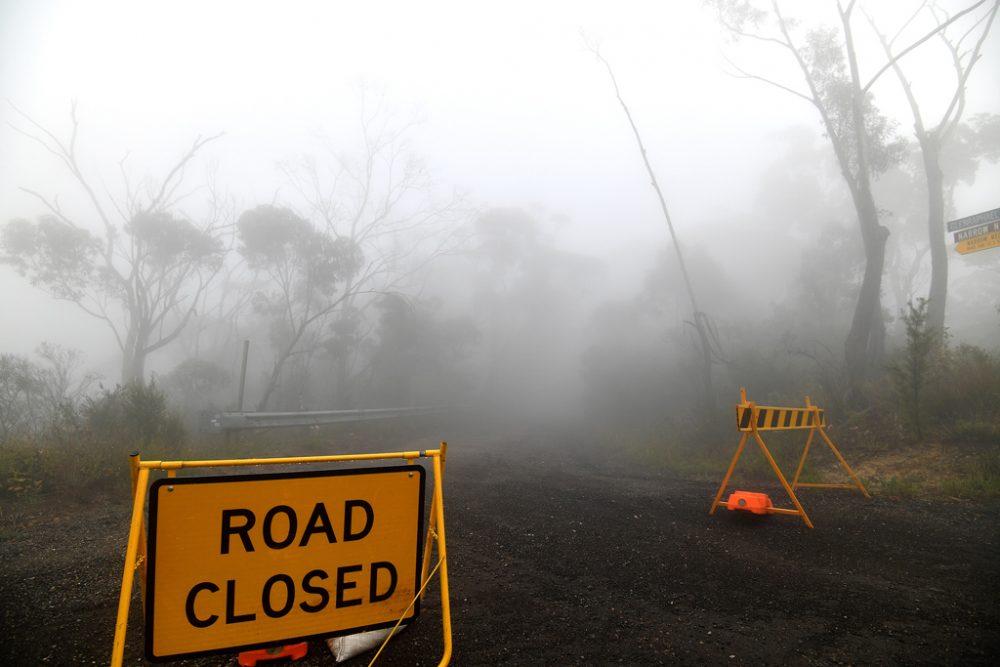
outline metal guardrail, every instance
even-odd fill
[[[286,412],[221,412],[212,419],[213,428],[224,431],[292,427],[315,426],[345,422],[364,421],[430,414],[444,410],[445,406],[431,406],[427,407],[357,409],[351,410]]]

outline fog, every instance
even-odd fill
[[[120,290],[103,288],[99,269],[79,285],[56,287],[24,264],[30,246],[7,243],[0,271],[0,352],[49,364],[37,354],[42,342],[81,352],[72,369],[76,384],[89,373],[110,387],[135,375],[158,380],[195,425],[209,412],[235,409],[243,340],[251,341],[244,409],[311,410],[428,405],[486,405],[521,414],[652,422],[699,406],[700,332],[662,210],[612,82],[594,49],[610,63],[666,202],[711,342],[713,392],[728,407],[740,384],[754,383],[762,394],[836,392],[865,259],[855,206],[815,106],[761,78],[803,88],[794,61],[752,39],[732,40],[709,3],[512,2],[492,7],[460,2],[7,2],[0,3],[0,225],[36,225],[46,215],[108,241],[101,210],[118,229],[112,263],[124,273],[170,229],[202,234],[206,249],[146,260],[151,274],[175,276],[178,288],[146,330],[148,354],[123,362],[129,328]],[[874,199],[889,236],[880,288],[888,352],[902,343],[901,308],[929,293],[926,193],[909,105],[893,72],[872,86],[873,100],[906,150],[873,181]],[[959,256],[948,234],[948,320],[952,341],[1000,348],[1000,249]],[[1000,207],[997,137],[982,135],[980,153],[945,159],[948,220]],[[955,86],[954,65],[948,52],[932,40],[902,60],[927,120],[945,114]],[[962,121],[1000,112],[1000,34],[993,24],[966,85]],[[921,3],[865,3],[882,31],[907,27],[900,45],[930,30],[929,17],[905,23]],[[870,26],[860,15],[855,24],[861,68],[870,77],[886,61]],[[795,3],[807,27],[838,26],[832,3]],[[88,191],[57,153],[75,133],[74,157]],[[955,36],[986,25],[970,20],[956,24]],[[952,15],[973,3],[941,2]]]

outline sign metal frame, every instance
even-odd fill
[[[437,573],[440,590],[443,637],[443,653],[438,667],[448,666],[452,653],[452,636],[447,567],[442,482],[447,444],[442,442],[439,449],[369,454],[187,461],[142,461],[137,451],[130,458],[133,504],[110,666],[121,667],[124,660],[125,641],[133,588],[137,573],[148,620],[152,600],[147,599],[147,567],[156,555],[147,545],[146,526],[144,521],[147,492],[172,483],[190,484],[205,480],[237,481],[241,480],[385,473],[396,471],[421,471],[419,524],[416,528],[417,541],[416,584],[420,587],[402,617],[395,621],[396,625],[416,616],[416,610],[432,577]],[[385,461],[402,459],[407,465],[372,468],[361,468],[203,478],[176,478],[177,470],[189,468],[223,468],[227,467]],[[430,459],[432,464],[433,486],[426,532],[424,528],[424,467],[415,465],[418,459]],[[270,644],[280,644],[316,636],[332,636],[375,627],[362,625],[357,628],[347,628],[303,636],[274,639]],[[227,647],[212,650],[173,654],[155,660],[170,660],[231,650],[237,651],[247,646]],[[168,479],[155,481],[150,490],[150,473],[157,470],[166,472]],[[436,546],[437,562],[431,571],[430,556]],[[377,623],[381,627],[391,627],[393,622]],[[150,638],[152,628],[147,628],[147,646]],[[422,555],[419,544],[420,540],[424,542]],[[155,571],[150,566],[150,574],[155,576]],[[156,512],[151,501],[150,510]],[[151,516],[150,527],[155,526]]]

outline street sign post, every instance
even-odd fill
[[[947,232],[955,232],[972,227],[976,227],[988,224],[996,221],[1000,221],[1000,207],[992,210],[948,222],[947,227]]]

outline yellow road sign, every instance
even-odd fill
[[[230,650],[392,626],[405,614],[420,585],[425,470],[416,464],[398,467],[217,477],[168,478],[156,481],[150,488],[149,521],[149,553],[146,608],[146,654],[149,659],[174,659],[226,649]],[[419,611],[417,603],[405,621],[412,620]]]
[[[955,247],[958,253],[963,254],[967,254],[991,248],[1000,246],[1000,232],[993,232],[988,234],[967,239],[957,243]]]

